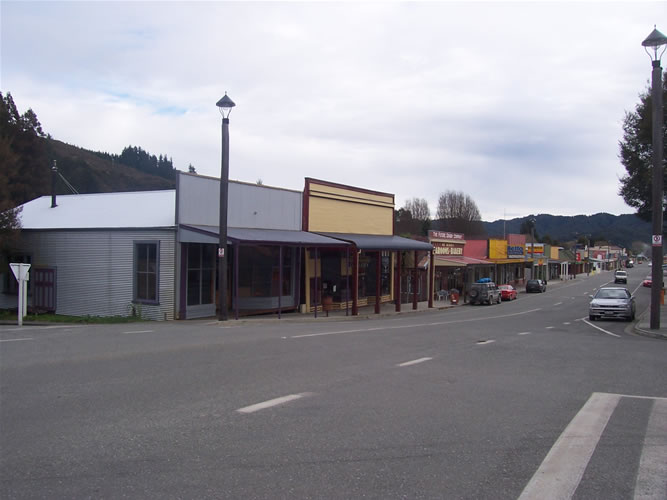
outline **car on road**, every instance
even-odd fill
[[[615,284],[622,283],[627,284],[627,271],[617,270],[615,273],[614,278],[614,282]]]
[[[501,299],[504,300],[509,300],[509,301],[517,299],[517,290],[513,286],[508,284],[505,284],[498,287],[501,293]]]
[[[617,318],[621,318],[632,322],[635,318],[636,306],[634,297],[626,288],[620,287],[601,287],[594,296],[591,296],[592,299],[589,305],[589,319],[594,322],[596,319]]]
[[[546,284],[543,280],[535,279],[531,279],[526,282],[526,293],[536,292],[541,293],[546,291]]]
[[[647,287],[651,287],[652,285],[652,276],[650,275],[643,280],[642,285],[642,286]]]
[[[470,304],[480,304],[484,303],[489,304],[501,302],[501,293],[496,284],[490,281],[483,282],[472,283],[469,294]]]

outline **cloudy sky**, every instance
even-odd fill
[[[667,34],[667,10],[665,2],[228,2],[110,1],[38,2],[1,0],[0,92],[11,92],[20,112],[32,107],[46,131],[56,139],[88,149],[119,154],[126,145],[137,145],[153,154],[171,156],[175,167],[185,171],[191,162],[199,174],[219,177],[221,119],[215,104],[226,92],[237,103],[230,117],[230,179],[302,190],[305,176],[395,194],[397,208],[413,197],[426,198],[434,217],[439,195],[447,190],[461,191],[473,197],[486,221],[543,213],[562,215],[633,212],[617,194],[624,169],[617,158],[624,114],[635,109],[639,93],[647,89],[652,64],[640,44],[655,26]]]

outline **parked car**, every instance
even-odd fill
[[[652,276],[650,275],[643,280],[642,285],[642,286],[647,287],[651,287],[652,285]]]
[[[537,279],[533,279],[526,282],[526,293],[536,292],[541,293],[546,291],[546,283],[542,280]]]
[[[593,321],[599,318],[623,318],[630,321],[635,320],[635,313],[636,309],[635,300],[631,293],[626,288],[618,287],[601,287],[594,296],[591,296],[592,299],[589,305],[589,319]]]
[[[627,284],[627,271],[618,270],[615,272],[614,279],[614,284],[623,283]]]
[[[501,300],[515,300],[517,297],[517,290],[513,286],[508,284],[505,284],[498,287],[501,293]]]
[[[470,304],[479,304],[484,303],[489,304],[501,302],[501,292],[494,282],[487,281],[485,282],[472,283],[469,294]]]

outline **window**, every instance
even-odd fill
[[[187,305],[190,306],[213,303],[215,292],[215,275],[216,255],[215,257],[216,246],[196,243],[189,243],[187,249],[187,258],[188,262],[187,273]]]
[[[159,267],[159,242],[155,241],[142,242],[134,243],[134,301],[146,303],[158,303]]]

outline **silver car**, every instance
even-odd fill
[[[635,318],[636,305],[634,297],[626,288],[620,287],[601,287],[592,298],[589,307],[589,319],[593,321],[599,318],[622,318],[632,322]]]

